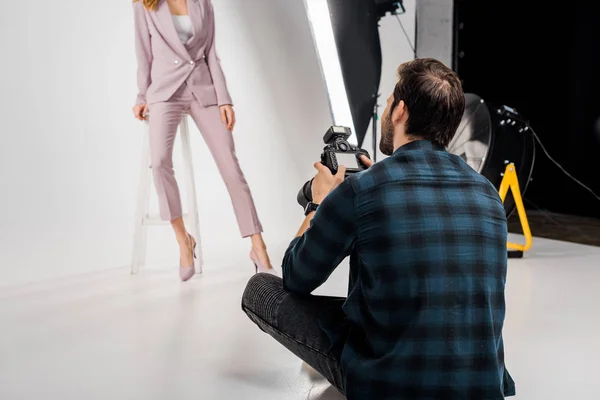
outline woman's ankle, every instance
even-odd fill
[[[261,233],[253,235],[249,238],[251,238],[252,248],[255,250],[266,250],[266,245],[263,239]]]
[[[176,239],[178,244],[180,248],[183,247],[185,247],[186,248],[191,246],[191,241],[188,235],[184,235],[186,236],[177,236]]]

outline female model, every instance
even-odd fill
[[[183,281],[190,279],[195,273],[193,260],[196,243],[195,238],[188,233],[184,225],[179,190],[174,174],[172,160],[173,145],[178,126],[184,113],[189,113],[201,132],[224,180],[230,195],[242,237],[250,237],[252,244],[250,256],[258,272],[273,272],[261,233],[262,229],[249,188],[236,157],[232,133],[235,123],[235,116],[225,79],[215,47],[215,32],[214,11],[210,0],[133,0],[135,23],[135,42],[138,64],[137,78],[139,91],[133,111],[136,118],[149,121],[151,160],[155,185],[157,191],[161,218],[171,222],[180,248],[180,276]]]

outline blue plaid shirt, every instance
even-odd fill
[[[282,264],[285,289],[307,295],[321,285],[345,257],[350,256],[350,285],[343,309],[349,325],[342,336],[327,327],[327,321],[321,321],[332,341],[342,340],[340,357],[346,395],[349,400],[417,399],[422,400],[496,400],[515,394],[514,382],[505,368],[502,330],[505,317],[505,284],[507,265],[507,224],[505,211],[497,191],[487,179],[473,170],[459,157],[428,141],[414,141],[399,148],[393,155],[362,172],[349,177],[325,199],[316,212],[308,230],[290,244]]]

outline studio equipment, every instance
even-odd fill
[[[504,204],[507,218],[517,209],[525,240],[525,245],[508,243],[510,257],[522,257],[524,252],[531,248],[532,238],[522,198],[526,191],[532,175],[535,159],[535,139],[528,121],[514,109],[505,105],[497,105],[488,103],[478,96],[472,93],[465,93],[466,105],[464,114],[456,134],[447,147],[447,151],[460,157],[476,171],[486,177],[497,189]]]
[[[375,0],[305,0],[306,7],[319,56],[321,67],[327,87],[334,124],[351,127],[355,134],[348,140],[359,147],[362,147],[369,124],[373,123],[374,144],[374,158],[376,154],[377,101],[381,77],[382,57],[378,21],[388,13],[405,12],[403,1]]]
[[[353,134],[349,127],[337,126],[333,126],[328,129],[323,138],[325,145],[324,149],[321,155],[321,163],[329,168],[332,174],[336,174],[340,165],[346,167],[346,177],[357,172],[367,169],[367,166],[361,161],[360,156],[363,155],[370,159],[370,156],[368,152],[348,142],[348,138]],[[297,198],[298,203],[305,209],[312,200],[312,179],[305,183],[298,193]]]

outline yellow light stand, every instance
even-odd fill
[[[514,163],[509,163],[506,167],[505,173],[499,189],[499,193],[503,204],[510,188],[517,209],[522,230],[525,237],[525,245],[509,242],[507,244],[509,258],[522,258],[525,251],[529,250],[532,244],[532,236],[529,225],[523,202],[515,167]]]

